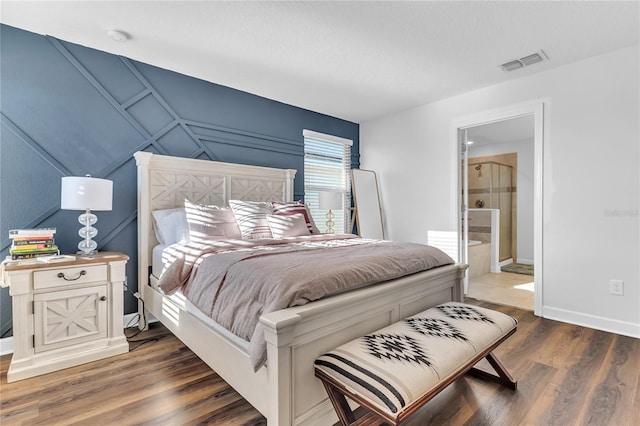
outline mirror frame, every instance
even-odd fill
[[[362,238],[384,239],[384,230],[377,178],[376,174],[373,170],[359,169],[351,169],[351,180],[356,222],[358,233]]]

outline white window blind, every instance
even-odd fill
[[[327,232],[326,219],[327,210],[319,210],[319,191],[340,191],[343,195],[343,205],[341,210],[332,210],[335,215],[334,228],[336,233],[346,233],[351,232],[348,228],[350,221],[351,191],[350,175],[351,163],[351,149],[352,141],[330,135],[326,135],[304,130],[304,173],[305,203],[308,205],[315,222],[321,232]]]

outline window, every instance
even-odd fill
[[[351,233],[350,224],[351,188],[350,178],[352,141],[347,139],[306,130],[304,130],[304,180],[305,200],[317,225],[321,232],[326,232],[327,228],[326,221],[327,210],[319,210],[319,192],[324,191],[336,191],[341,192],[343,201],[341,210],[331,210],[335,214],[334,227],[336,233]]]

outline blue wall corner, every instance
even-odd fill
[[[130,288],[137,289],[136,171],[133,153],[142,150],[177,156],[292,169],[297,169],[294,191],[297,198],[304,195],[304,153],[303,128],[354,140],[352,160],[353,167],[359,167],[359,126],[355,123],[296,107],[103,52],[0,24],[0,231],[1,257],[8,255],[10,244],[7,231],[12,228],[57,227],[56,241],[64,253],[75,252],[78,241],[78,212],[60,210],[60,177],[86,174],[111,179],[114,183],[113,211],[98,213],[98,249],[122,251],[130,256],[127,273]],[[0,335],[11,335],[11,302],[6,288],[0,291]],[[125,314],[136,311],[136,300],[128,294],[125,298]]]

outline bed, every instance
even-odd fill
[[[151,270],[157,239],[153,227],[152,211],[183,206],[185,198],[198,203],[227,206],[230,200],[273,201],[292,201],[295,170],[269,168],[166,156],[137,151],[136,156],[138,182],[138,290],[148,317],[150,312],[259,411],[266,417],[269,425],[318,424],[333,424],[337,418],[320,381],[314,377],[313,361],[321,354],[341,344],[438,304],[450,301],[462,301],[462,279],[466,265],[452,264],[417,273],[380,284],[357,289],[305,304],[264,314],[259,319],[266,343],[266,363],[255,371],[246,346],[240,340],[206,318],[179,293],[167,295],[157,288],[158,278]]]

